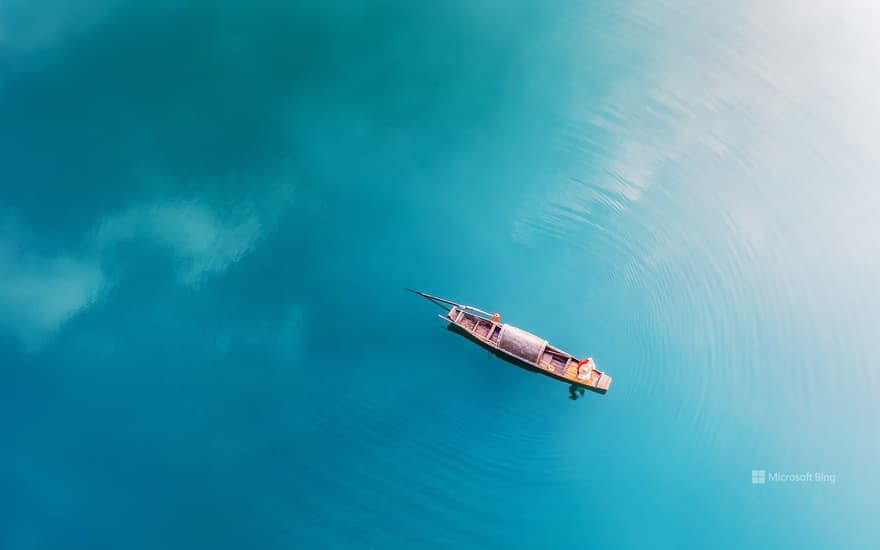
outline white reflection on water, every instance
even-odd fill
[[[654,13],[634,5],[625,36],[639,35],[655,47],[630,66],[620,66],[619,77],[599,104],[583,104],[578,90],[590,84],[573,75],[566,110],[570,118],[556,137],[572,162],[536,213],[523,210],[513,235],[525,243],[564,243],[583,250],[583,270],[600,271],[610,292],[639,297],[641,312],[628,329],[643,350],[646,363],[637,368],[629,387],[616,388],[633,399],[664,390],[670,374],[693,382],[694,407],[677,421],[711,442],[724,415],[734,414],[760,421],[780,412],[768,403],[780,392],[802,421],[824,432],[850,414],[876,421],[880,414],[867,395],[880,389],[880,377],[869,367],[873,339],[880,330],[880,301],[875,286],[880,277],[880,256],[875,237],[880,229],[880,166],[874,150],[880,141],[880,56],[877,51],[880,14],[873,3],[787,3],[727,6],[722,12],[693,6],[646,21],[639,13]],[[659,366],[651,358],[663,358],[670,348],[680,350],[682,362]],[[723,394],[740,391],[736,410],[723,408]],[[598,153],[600,135],[612,136],[614,145]],[[831,404],[840,414],[828,415]]]

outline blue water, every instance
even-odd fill
[[[534,2],[516,1],[169,2],[11,2],[0,4],[0,543],[3,549],[304,548],[880,548],[880,416],[876,342],[880,329],[880,186],[880,62],[878,10],[867,2]],[[432,305],[402,290],[412,287],[484,307],[580,356],[591,355],[614,379],[610,392],[570,401],[565,384],[512,367],[445,329]]]

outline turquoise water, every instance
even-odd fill
[[[2,548],[877,548],[880,499],[876,349],[880,320],[878,232],[880,112],[879,13],[870,3],[655,3],[400,1],[139,3],[102,0],[85,5],[15,0],[0,5],[0,498]],[[486,308],[578,355],[590,355],[615,379],[609,393],[570,401],[565,385],[504,363],[443,328],[435,307],[402,290],[409,286]]]

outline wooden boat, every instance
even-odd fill
[[[438,316],[449,323],[448,329],[467,337],[499,357],[514,364],[568,383],[572,385],[572,397],[575,388],[588,390],[603,394],[610,388],[612,377],[597,369],[592,357],[580,360],[571,354],[549,344],[547,340],[510,324],[502,323],[499,314],[491,314],[483,310],[413,290],[407,289],[424,297],[447,311],[446,315]]]

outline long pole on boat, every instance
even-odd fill
[[[491,317],[492,314],[484,310],[471,306],[465,305],[446,299],[435,296],[422,292],[408,288],[404,289],[406,290],[415,293],[439,305],[443,303],[458,307],[459,309],[475,311]]]
[[[412,292],[421,296],[427,299],[436,305],[448,311],[452,307],[448,307],[442,304],[448,304],[451,306],[457,306],[460,305],[452,301],[448,300],[412,289],[406,288],[405,290]]]

